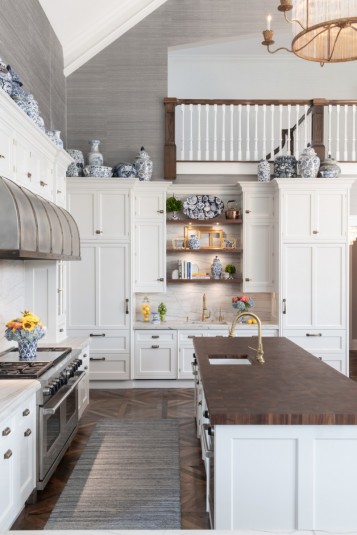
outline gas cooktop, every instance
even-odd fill
[[[37,355],[35,359],[30,361],[20,359],[18,350],[17,348],[13,348],[0,354],[0,379],[18,378],[36,378],[41,376],[46,371],[67,356],[71,352],[71,348],[66,347],[62,348],[51,348],[41,347],[37,349]]]

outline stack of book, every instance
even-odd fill
[[[192,263],[188,261],[180,260],[178,260],[178,278],[181,279],[210,279],[210,275],[204,272],[196,272],[192,273]]]

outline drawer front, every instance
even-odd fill
[[[117,353],[111,354],[106,353],[104,354],[92,352],[90,358],[90,372],[89,374],[90,380],[126,380],[130,378],[130,360],[129,355],[122,355]]]
[[[139,342],[144,341],[153,341],[151,340],[161,341],[176,342],[176,331],[161,330],[157,330],[149,331],[141,330],[143,331],[135,331],[135,340]]]
[[[176,347],[172,344],[153,344],[150,346],[142,343],[136,345],[135,358],[135,371],[134,373],[135,379],[177,379],[177,362]]]
[[[91,352],[104,351],[113,351],[121,353],[128,353],[130,348],[130,337],[128,331],[103,331],[92,331],[89,333],[90,341],[90,348]]]
[[[282,334],[304,349],[318,356],[339,353],[344,354],[346,350],[346,335],[345,331],[333,330],[326,331],[326,330],[311,329],[307,330],[303,330],[299,331],[295,330],[287,330]]]

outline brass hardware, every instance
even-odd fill
[[[41,186],[44,187],[48,185],[49,184],[41,180],[40,183]]]
[[[4,459],[6,459],[6,460],[10,458],[11,457],[13,453],[12,454],[12,450],[8,449],[4,454]]]
[[[206,298],[206,294],[204,292],[203,296],[202,307],[202,321],[206,321],[205,320],[210,318],[211,314],[210,311],[207,316]]]
[[[163,214],[164,212],[164,211],[162,208],[161,210],[157,210],[157,213],[159,213]]]
[[[2,436],[8,436],[11,432],[11,428],[7,427],[2,431]]]
[[[97,234],[101,234],[104,232],[101,230],[96,230],[95,233]]]
[[[256,360],[260,363],[266,363],[263,356],[264,354],[262,340],[262,327],[260,318],[256,314],[249,312],[244,311],[239,313],[234,317],[229,333],[229,337],[235,337],[235,329],[237,322],[241,317],[246,316],[250,316],[257,320],[258,328],[258,348],[256,349],[249,346],[248,347],[256,352]]]
[[[161,346],[157,345],[152,345],[151,348],[153,349],[157,349]]]
[[[24,436],[27,437],[29,437],[32,433],[31,429],[29,428],[24,432]]]
[[[32,175],[29,171],[27,174],[28,179],[29,178],[33,177],[32,176]]]
[[[313,230],[313,234],[317,234],[320,232],[317,230]]]
[[[28,408],[24,410],[22,414],[23,414],[24,417],[28,416],[30,414],[30,410]]]

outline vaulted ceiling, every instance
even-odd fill
[[[64,71],[66,76],[74,71],[156,9],[166,2],[166,0],[99,0],[62,0],[58,1],[50,0],[39,0],[63,48],[64,60]]]

